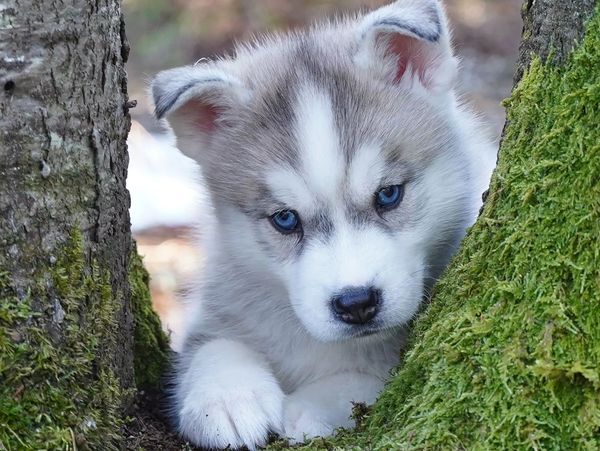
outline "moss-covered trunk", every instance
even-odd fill
[[[527,1],[524,6],[525,29],[516,87],[508,103],[508,120],[498,165],[483,214],[467,236],[461,251],[437,288],[430,307],[416,322],[412,344],[385,391],[357,431],[343,432],[333,440],[314,440],[306,449],[423,449],[511,449],[600,450],[600,5],[590,0]]]
[[[134,320],[130,280],[140,284],[144,277],[130,274],[132,244],[128,216],[129,198],[125,185],[127,166],[126,138],[130,125],[124,65],[128,53],[119,0],[81,0],[61,1],[7,0],[0,5],[0,449],[110,449],[120,447],[120,425],[134,389]],[[143,287],[135,286],[135,293],[143,293]]]

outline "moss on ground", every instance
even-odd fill
[[[32,282],[28,295],[22,299],[16,297],[6,273],[0,283],[0,442],[7,450],[75,449],[89,447],[97,449],[100,443],[106,450],[115,446],[121,421],[120,412],[124,396],[117,377],[104,360],[105,350],[114,349],[115,343],[110,342],[115,335],[117,313],[121,307],[119,300],[114,297],[108,279],[95,266],[88,272],[85,260],[81,232],[75,231],[54,265],[46,271],[41,268],[37,273],[39,278]],[[55,305],[42,312],[38,311],[40,299],[55,299]],[[47,318],[54,315],[55,319],[51,325]]]
[[[131,390],[123,389],[111,365],[112,354],[120,345],[116,340],[118,328],[117,319],[122,308],[121,293],[114,294],[107,273],[86,263],[81,233],[76,230],[55,263],[48,268],[40,267],[26,297],[16,297],[8,274],[0,272],[0,450],[120,449],[122,441],[121,429],[124,424],[124,406],[132,396]],[[148,277],[136,253],[131,260],[130,281],[132,288],[133,313],[136,317],[136,339],[145,341],[143,346],[136,340],[136,351],[141,352],[136,360],[137,380],[144,384],[152,384],[158,380],[160,369],[166,358],[166,340],[151,309],[147,283]],[[41,298],[45,306],[49,299],[56,299],[53,306],[40,311]]]
[[[134,362],[136,386],[140,388],[158,388],[169,358],[169,345],[168,340],[161,327],[160,320],[152,308],[149,287],[149,276],[135,248],[132,253],[130,262],[129,281],[132,294],[132,309],[134,313],[135,330],[134,337]]]
[[[302,449],[361,449],[378,450],[401,449],[507,449],[600,450],[600,12],[588,24],[586,38],[563,68],[534,62],[507,104],[510,121],[488,202],[479,221],[471,230],[461,251],[436,289],[433,303],[416,323],[412,345],[384,393],[356,431],[343,431],[334,439],[312,441]]]

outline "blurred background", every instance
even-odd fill
[[[202,264],[202,251],[193,244],[193,228],[195,220],[205,214],[202,210],[203,188],[198,184],[197,169],[192,161],[182,156],[173,147],[173,139],[152,116],[152,108],[147,91],[149,79],[158,71],[179,65],[192,64],[201,58],[231,52],[236,41],[242,41],[255,34],[271,30],[293,29],[327,16],[379,6],[390,2],[380,0],[124,0],[126,24],[131,51],[128,67],[130,98],[138,100],[138,107],[131,110],[133,125],[129,138],[130,162],[128,185],[132,200],[131,214],[133,231],[141,254],[150,273],[153,302],[166,330],[171,332],[173,347],[180,346],[178,333],[184,313],[177,295]],[[521,0],[445,0],[452,26],[456,52],[462,60],[460,91],[487,119],[492,135],[499,138],[504,122],[504,111],[500,102],[509,95],[522,27],[520,15]]]

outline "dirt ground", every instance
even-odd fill
[[[136,399],[131,421],[125,426],[126,448],[129,451],[138,451],[142,450],[149,451],[190,451],[196,449],[181,439],[173,430],[170,424],[170,420],[166,412],[166,401],[163,394],[155,393],[149,393],[141,392]]]

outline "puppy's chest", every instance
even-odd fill
[[[276,350],[272,348],[267,353],[267,357],[276,376],[285,392],[289,393],[302,386],[336,374],[356,372],[367,374],[386,379],[390,371],[398,362],[400,344],[393,340],[383,343],[378,343],[374,346],[365,346],[357,347],[346,344],[333,344],[309,343],[302,345],[297,342],[286,343],[289,347],[278,346]]]

